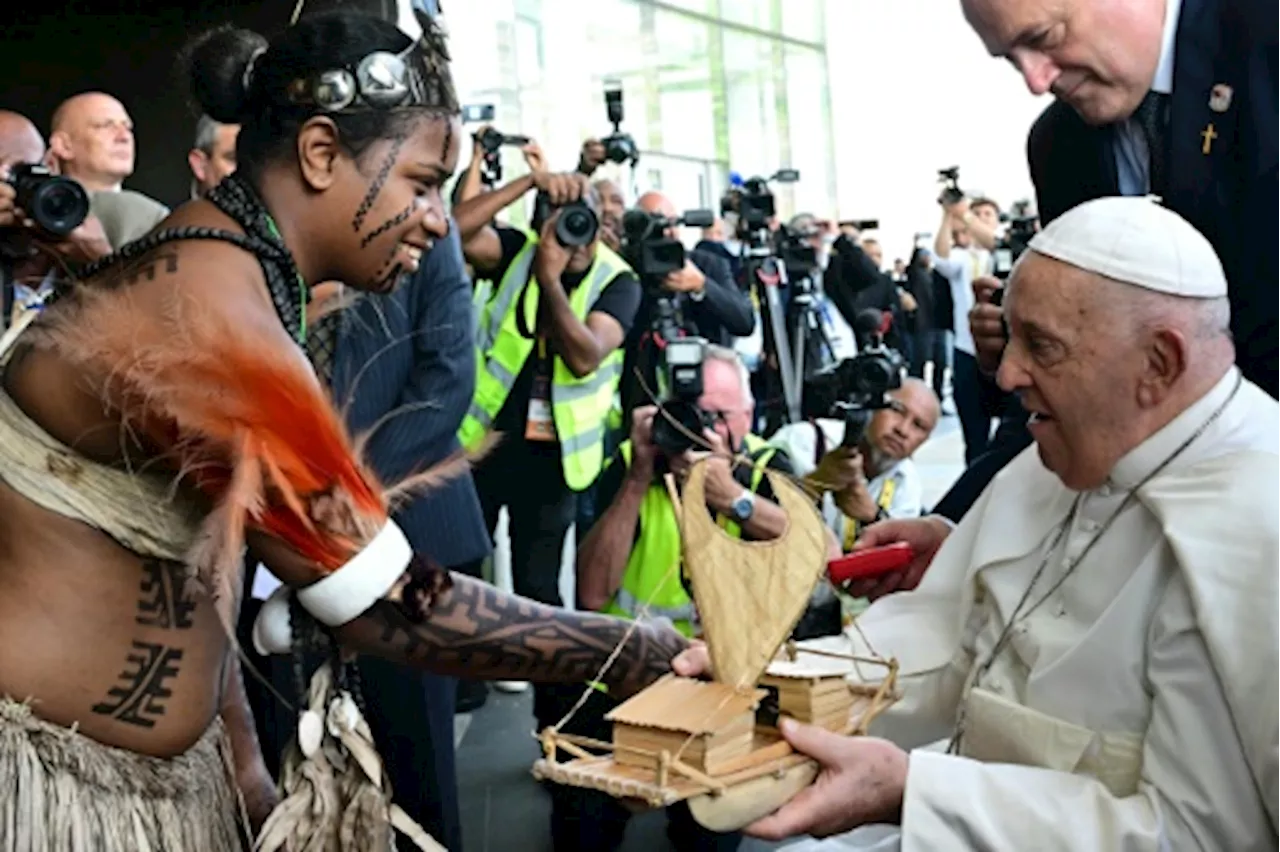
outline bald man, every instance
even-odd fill
[[[92,215],[63,241],[51,241],[47,235],[40,235],[27,218],[26,212],[16,207],[15,189],[7,182],[0,180],[0,287],[3,293],[3,308],[0,314],[0,328],[6,328],[51,287],[55,260],[48,252],[38,253],[35,238],[43,236],[38,242],[50,246],[61,262],[76,264],[90,262],[110,252],[111,248],[99,222]],[[35,125],[26,117],[16,112],[0,110],[0,177],[7,178],[13,167],[22,164],[41,164],[46,154],[45,142]]]
[[[923,482],[910,457],[932,435],[940,416],[939,398],[928,384],[917,378],[908,378],[899,389],[889,392],[889,406],[873,413],[856,447],[842,447],[846,433],[846,421],[823,417],[782,427],[769,441],[787,452],[800,474],[808,477],[816,492],[832,495],[824,500],[824,516],[846,552],[851,549],[861,530],[880,519],[920,517],[923,507]]]
[[[784,737],[823,767],[815,785],[747,831],[767,839],[806,833],[820,837],[871,824],[821,849],[1142,850],[1256,850],[1277,848],[1277,579],[1280,407],[1235,367],[1226,275],[1209,242],[1186,221],[1148,199],[1111,197],[1083,203],[1046,226],[1014,269],[1004,302],[1011,335],[997,374],[1001,388],[1019,393],[1031,413],[1034,443],[1001,473],[954,530],[936,519],[888,522],[866,530],[863,546],[905,539],[929,567],[917,589],[883,596],[858,619],[859,629],[821,644],[898,660],[902,699],[871,725],[871,737],[843,737],[808,726],[785,726]]]
[[[684,268],[667,276],[663,281],[641,282],[645,285],[644,296],[627,344],[622,399],[625,423],[634,407],[650,403],[635,376],[634,367],[639,366],[650,388],[656,388],[656,362],[651,356],[650,329],[655,316],[659,293],[668,297],[687,328],[715,344],[731,346],[734,338],[749,336],[755,328],[755,314],[747,294],[734,282],[726,260],[705,251],[695,249],[687,252]],[[673,219],[680,215],[674,204],[662,193],[650,191],[637,198],[636,208],[647,213]],[[666,228],[666,238],[679,240],[678,228]]]
[[[135,146],[132,120],[123,104],[113,97],[102,92],[86,92],[67,99],[56,109],[51,122],[50,151],[51,161],[61,173],[78,181],[91,195],[91,211],[101,220],[113,250],[146,234],[169,214],[168,208],[140,193],[122,189],[122,182],[134,172]]]

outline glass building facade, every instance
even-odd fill
[[[632,202],[635,190],[660,189],[680,208],[716,208],[732,171],[747,177],[789,167],[800,170],[799,183],[774,187],[781,216],[809,210],[826,216],[835,214],[836,182],[826,52],[824,0],[489,0],[445,5],[456,79],[463,103],[494,104],[496,128],[537,138],[553,170],[573,169],[583,140],[611,133],[603,95],[607,80],[621,84],[626,114],[621,129],[634,137],[642,153],[635,173],[608,164],[603,173],[620,178]],[[504,180],[526,171],[520,154],[513,150],[503,154]]]

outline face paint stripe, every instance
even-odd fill
[[[407,134],[401,134],[394,138],[392,145],[378,172],[358,208],[352,222],[353,230],[358,232],[371,209],[373,204],[387,180],[391,171],[408,136]]]
[[[371,242],[384,234],[388,231],[407,221],[412,216],[415,206],[411,204],[403,210],[377,227],[362,238],[360,246],[362,249],[367,247]]]

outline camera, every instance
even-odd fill
[[[539,192],[536,197],[532,223],[534,230],[540,232],[543,226],[558,210],[559,214],[554,229],[556,239],[564,247],[579,247],[588,245],[596,239],[599,229],[599,219],[597,215],[585,201],[580,200],[571,202],[557,208],[552,205],[548,196],[543,192]]]
[[[502,169],[499,151],[502,146],[507,145],[523,146],[531,141],[529,137],[508,135],[502,133],[491,127],[487,127],[473,136],[475,144],[483,151],[481,178],[482,183],[491,188],[502,179]]]
[[[35,222],[39,229],[53,236],[64,237],[83,223],[90,211],[90,200],[84,188],[74,180],[53,174],[47,167],[37,164],[20,164],[13,166],[5,182],[14,188],[15,195],[14,204],[21,209]]]
[[[475,136],[476,141],[487,154],[496,153],[503,145],[522,146],[527,145],[531,141],[529,137],[516,135],[506,135],[491,127],[487,127]]]
[[[816,272],[819,265],[818,252],[810,241],[818,232],[817,228],[797,229],[784,225],[778,232],[776,250],[778,256],[786,266],[788,280],[793,282],[810,277]]]
[[[622,221],[622,255],[647,289],[660,289],[666,276],[683,268],[686,261],[685,249],[681,241],[667,237],[667,230],[676,226],[709,227],[714,222],[714,214],[708,210],[691,210],[676,218],[668,218],[658,214],[636,209],[625,212]]]
[[[859,347],[858,354],[813,374],[807,379],[805,389],[807,417],[829,416],[844,419],[846,426],[842,447],[857,447],[874,411],[890,407],[889,392],[900,388],[907,365],[900,353],[884,344],[879,328],[880,312],[869,308],[859,313],[855,320],[855,333]]]
[[[769,178],[755,176],[730,189],[723,197],[721,203],[721,214],[736,214],[738,221],[737,229],[739,240],[759,232],[768,230],[770,221],[776,216],[775,197],[769,187],[769,182],[790,183],[799,181],[799,171],[794,169],[782,169]]]
[[[705,429],[714,426],[714,418],[699,407],[698,401],[703,392],[703,366],[705,362],[706,341],[698,337],[679,337],[662,339],[662,362],[658,372],[659,392],[658,401],[659,409],[653,423],[652,436],[655,446],[669,459],[694,447]]]
[[[632,168],[638,164],[639,150],[632,136],[620,132],[620,125],[624,117],[622,85],[616,81],[606,82],[605,95],[606,107],[608,119],[613,125],[613,132],[600,141],[605,149],[605,156],[608,161],[619,164],[630,162]]]
[[[880,226],[879,220],[875,219],[867,219],[863,220],[842,220],[837,224],[842,228],[847,226],[852,227],[860,232],[865,231],[879,230]]]
[[[964,199],[964,193],[958,186],[959,166],[954,166],[938,170],[939,182],[943,183],[944,187],[939,200],[943,205],[955,205]]]
[[[1036,232],[1038,217],[1031,210],[1029,201],[1021,200],[1012,204],[1012,214],[1000,217],[1009,224],[1005,234],[993,251],[993,275],[1003,281],[1008,279],[1014,265],[1025,251]],[[998,295],[1002,295],[1002,291],[998,291]]]

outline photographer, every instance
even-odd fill
[[[935,238],[933,257],[935,270],[948,280],[953,306],[953,329],[954,333],[952,393],[964,437],[966,466],[985,452],[991,437],[992,410],[976,358],[975,342],[970,330],[968,315],[974,304],[973,281],[991,274],[993,262],[988,251],[974,245],[975,235],[995,246],[994,230],[989,221],[993,216],[998,226],[998,213],[991,202],[974,203],[982,213],[972,211],[970,203],[962,198],[950,203],[945,197],[938,200],[942,208],[942,219]]]
[[[649,614],[668,618],[687,636],[699,632],[695,606],[676,567],[681,561],[681,537],[674,507],[663,480],[668,470],[680,480],[694,460],[707,454],[701,448],[685,449],[676,456],[656,444],[654,424],[663,415],[648,405],[633,412],[631,439],[621,445],[601,476],[599,494],[606,509],[580,545],[576,561],[579,607],[634,618],[646,602]],[[708,345],[702,369],[703,393],[696,403],[707,422],[715,422],[702,436],[712,448],[706,482],[707,508],[730,535],[748,540],[772,540],[784,531],[787,516],[774,501],[762,468],[792,473],[786,455],[748,432],[753,404],[745,368],[732,350]],[[614,850],[621,844],[630,812],[620,802],[603,793],[558,785],[551,787],[553,847],[557,850]],[[682,803],[668,809],[668,836],[676,850],[734,850],[740,844],[741,834],[714,834],[696,823]],[[608,696],[595,692],[565,730],[606,740],[611,736],[605,714],[618,703]],[[566,711],[579,696],[580,690],[562,689]],[[734,464],[730,457],[746,453],[753,465]]]
[[[599,241],[597,199],[582,176],[537,171],[457,205],[454,211],[465,256],[479,276],[495,282],[476,319],[478,372],[475,396],[458,434],[463,446],[474,450],[491,430],[505,434],[500,446],[475,467],[475,480],[491,534],[504,505],[510,518],[513,586],[517,594],[560,607],[559,576],[565,535],[575,518],[577,495],[595,480],[605,461],[605,423],[614,402],[621,370],[622,344],[633,323],[640,300],[639,281],[622,259]],[[537,233],[493,223],[497,214],[535,188],[539,194],[533,223]],[[540,699],[534,705],[542,724],[555,723],[538,710]]]
[[[646,287],[632,332],[627,341],[622,384],[622,406],[624,418],[637,407],[649,403],[634,372],[638,368],[649,388],[656,388],[656,365],[652,327],[659,297],[665,298],[681,319],[686,332],[723,346],[730,346],[734,337],[750,336],[755,326],[755,315],[749,297],[734,283],[728,263],[712,253],[696,249],[687,253],[684,268],[667,276],[661,283],[659,292]],[[669,220],[675,220],[680,214],[668,198],[657,192],[647,192],[638,199],[637,208],[647,214]],[[668,240],[678,240],[678,229],[672,225],[663,233]]]
[[[900,336],[903,327],[902,306],[897,286],[889,274],[883,272],[880,265],[882,258],[878,242],[869,239],[864,241],[858,228],[851,223],[840,225],[840,233],[833,244],[831,256],[823,277],[824,291],[852,329],[855,325],[855,319],[861,311],[871,308],[892,314],[893,320],[885,337],[886,343],[897,350],[902,348]]]
[[[770,443],[786,451],[799,473],[804,476],[812,491],[823,495],[823,514],[845,552],[850,551],[861,529],[877,520],[920,516],[923,506],[922,480],[910,457],[931,436],[940,416],[939,400],[931,387],[917,378],[908,378],[901,387],[889,392],[890,405],[873,413],[857,447],[844,447],[846,420],[824,417],[785,426],[771,437]]]
[[[41,164],[46,154],[44,139],[31,121],[16,112],[0,111],[0,286],[3,290],[3,313],[0,328],[8,328],[36,299],[49,291],[61,264],[79,265],[86,264],[110,253],[111,249],[101,225],[93,215],[86,215],[80,223],[64,235],[51,234],[33,221],[34,212],[21,209],[12,177],[17,166]]]

